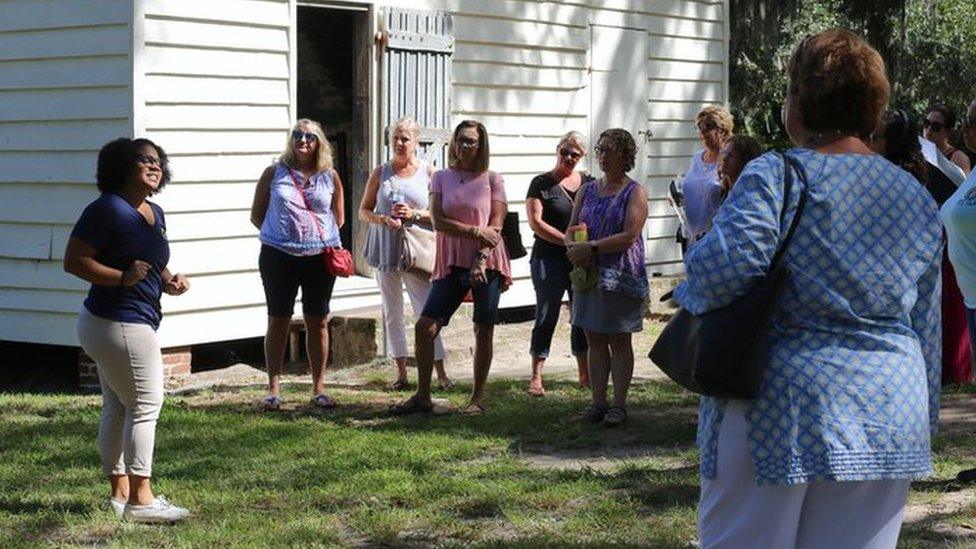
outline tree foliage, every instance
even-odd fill
[[[785,65],[793,46],[808,34],[836,27],[848,28],[860,34],[879,51],[886,61],[892,86],[892,103],[920,117],[932,103],[945,103],[961,114],[976,95],[976,1],[967,0],[731,0],[730,83],[730,101],[739,132],[751,135],[770,146],[785,146],[787,142],[778,122],[787,82]]]

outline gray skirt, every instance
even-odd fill
[[[571,324],[591,332],[608,334],[615,333],[642,332],[643,324],[644,300],[624,295],[620,293],[594,288],[589,290],[575,293],[573,298],[572,307]]]

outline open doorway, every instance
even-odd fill
[[[349,9],[310,5],[299,5],[297,15],[297,118],[309,118],[322,123],[334,151],[334,164],[344,184],[345,196],[345,224],[341,231],[342,245],[352,251],[355,258],[363,257],[361,249],[365,227],[360,227],[356,214],[369,171],[369,101],[370,21],[368,7],[350,4]]]

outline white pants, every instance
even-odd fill
[[[407,336],[404,313],[403,286],[406,290],[411,302],[414,322],[419,318],[431,289],[431,283],[426,277],[408,272],[377,271],[378,284],[381,291],[382,305],[384,314],[385,334],[388,355],[394,358],[408,357]],[[444,350],[440,334],[434,339],[434,360],[444,360]]]
[[[149,325],[114,321],[95,316],[83,307],[77,325],[78,338],[85,353],[95,361],[101,388],[103,405],[98,437],[103,472],[107,475],[132,474],[151,478],[156,425],[164,399],[163,388],[163,361],[155,330]]]
[[[745,404],[741,401],[728,401],[719,436],[716,477],[712,479],[702,479],[699,518],[701,548],[770,548],[887,549],[896,547],[904,511],[910,480],[861,481],[857,482],[822,481],[792,485],[757,485],[747,442],[748,423],[745,417]]]

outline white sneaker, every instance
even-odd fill
[[[122,518],[126,505],[126,500],[121,500],[111,497],[108,500],[108,507],[117,517]]]
[[[180,521],[188,517],[190,513],[188,509],[176,506],[168,502],[162,495],[156,497],[152,504],[144,505],[135,505],[130,503],[126,504],[123,515],[125,519],[132,522],[145,523],[170,523]]]

